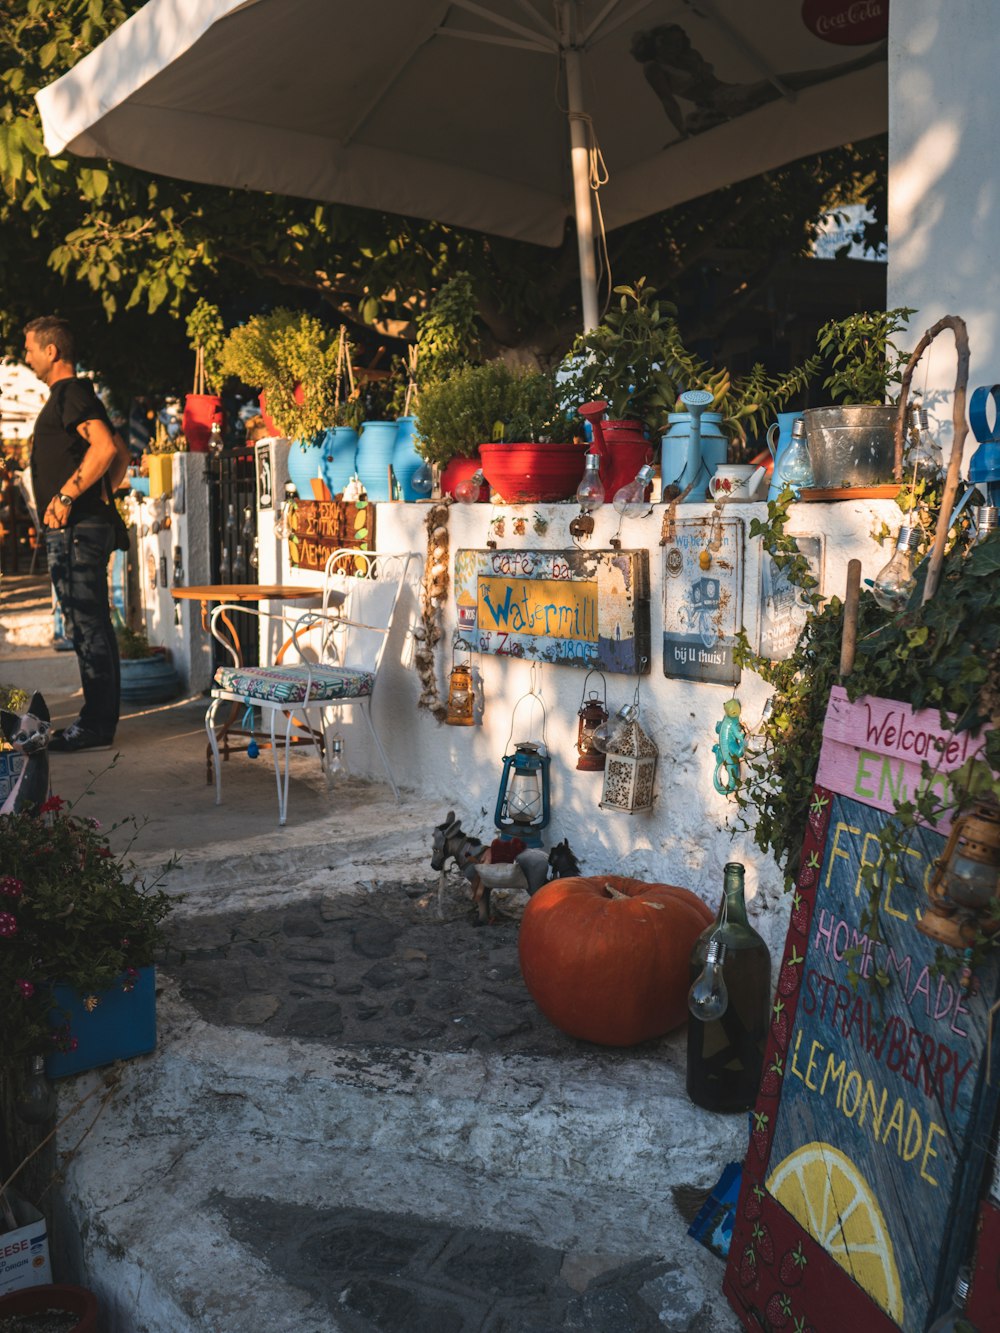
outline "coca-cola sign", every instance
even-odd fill
[[[889,0],[804,0],[801,16],[806,27],[822,40],[841,45],[867,45],[887,37]]]

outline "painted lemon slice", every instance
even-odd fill
[[[903,1324],[904,1306],[892,1243],[877,1199],[851,1159],[830,1144],[816,1141],[806,1144],[785,1158],[766,1180],[768,1191],[897,1324]]]

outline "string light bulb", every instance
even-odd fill
[[[647,498],[647,491],[653,478],[653,468],[647,464],[640,469],[634,480],[618,490],[613,498],[613,506],[617,513],[623,517],[630,518],[644,517],[652,510]]]
[[[456,484],[453,490],[454,499],[463,504],[472,504],[478,502],[482,488],[485,483],[485,478],[482,470],[476,470],[472,476]]]
[[[897,613],[905,607],[916,584],[917,551],[921,540],[921,528],[904,523],[900,528],[891,558],[876,576],[872,585],[872,594],[880,606],[891,613]]]
[[[728,992],[723,974],[726,947],[717,934],[709,939],[703,970],[690,988],[688,999],[688,1008],[693,1017],[703,1022],[713,1021],[721,1017],[728,1009]]]

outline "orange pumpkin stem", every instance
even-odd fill
[[[631,900],[631,896],[614,888],[610,883],[606,883],[604,887],[609,896],[614,900]],[[656,910],[664,910],[664,904],[643,899],[638,899],[646,906]]]

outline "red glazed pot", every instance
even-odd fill
[[[562,443],[524,443],[485,443],[480,446],[483,472],[493,489],[502,500],[510,504],[555,502],[572,499],[584,471],[584,458],[587,446],[584,442]]]
[[[601,451],[600,475],[608,503],[612,501],[617,491],[633,481],[642,466],[653,461],[653,448],[640,422],[629,419],[604,421],[600,424],[605,448]]]
[[[442,495],[454,497],[454,489],[460,482],[470,479],[481,466],[478,458],[455,457],[446,465],[441,474],[440,482]],[[481,487],[478,502],[487,503],[490,498],[490,492],[489,485],[484,483]]]
[[[0,1296],[0,1320],[14,1316],[39,1314],[48,1310],[55,1310],[77,1316],[78,1321],[73,1327],[70,1333],[95,1333],[97,1328],[98,1304],[95,1296],[89,1290],[72,1285],[56,1284],[26,1288]]]
[[[206,394],[188,394],[185,398],[182,420],[182,427],[190,452],[207,452],[211,426],[216,419],[222,422],[222,400],[218,395]]]

